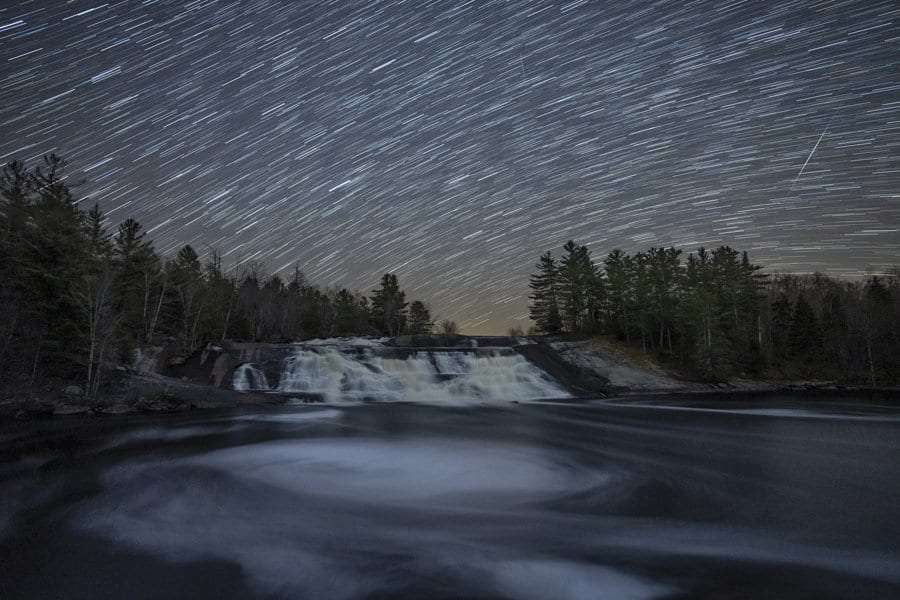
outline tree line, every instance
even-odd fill
[[[596,263],[587,247],[569,240],[558,259],[549,251],[541,255],[530,280],[530,314],[536,334],[561,334],[607,335],[655,354],[669,364],[704,380],[719,381],[740,376],[790,378],[814,378],[880,385],[900,382],[900,272],[858,280],[844,280],[822,275],[766,275],[746,254],[725,245],[710,251],[702,247],[684,257],[680,248],[655,248],[629,255],[616,248]]]
[[[46,367],[63,376],[83,377],[88,395],[98,392],[104,365],[129,363],[136,348],[169,341],[187,355],[206,343],[226,340],[287,342],[320,337],[366,335],[428,334],[434,329],[429,309],[420,299],[408,302],[395,274],[385,274],[370,295],[346,289],[322,288],[310,283],[298,267],[288,279],[267,272],[260,263],[245,263],[226,271],[219,253],[210,250],[204,262],[189,244],[167,259],[158,254],[139,222],[129,218],[119,224],[114,233],[107,230],[107,220],[97,204],[87,211],[78,206],[64,172],[64,160],[50,154],[38,165],[30,167],[17,161],[6,164],[0,173],[0,330],[0,357],[7,373],[27,373],[32,384]],[[456,333],[456,324],[445,320],[439,327],[442,332]]]

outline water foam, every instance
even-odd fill
[[[466,352],[420,351],[401,358],[380,355],[372,351],[346,352],[334,347],[302,347],[285,360],[277,387],[278,392],[312,394],[320,396],[328,402],[369,400],[456,403],[518,401],[565,397],[570,395],[541,370],[515,352],[480,354]]]
[[[326,346],[349,347],[370,347],[377,348],[382,347],[392,338],[386,337],[379,338],[363,337],[336,337],[332,338],[318,338],[309,340],[302,342],[306,346]]]
[[[246,363],[237,367],[233,374],[232,385],[234,390],[243,392],[252,391],[268,391],[270,386],[264,373],[254,365],[250,363]]]

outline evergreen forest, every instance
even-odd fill
[[[84,382],[88,394],[97,393],[105,370],[130,361],[137,347],[173,344],[183,356],[222,340],[283,342],[333,336],[459,333],[455,322],[433,323],[429,308],[420,300],[408,301],[395,274],[386,273],[370,293],[313,285],[298,267],[285,279],[256,262],[243,262],[225,270],[219,252],[211,249],[202,257],[188,244],[171,257],[162,257],[137,220],[125,219],[111,232],[99,205],[85,210],[74,197],[62,158],[48,154],[38,166],[11,161],[0,172],[0,358],[7,365],[6,374],[32,383],[49,373]],[[550,251],[541,255],[530,281],[530,316],[535,325],[531,333],[551,335],[606,336],[660,358],[664,363],[702,381],[723,381],[733,377],[831,380],[877,386],[900,382],[900,278],[896,272],[849,281],[826,276],[767,274],[744,253],[726,246],[686,254],[676,248],[654,248],[631,255],[615,249],[596,262],[587,247],[569,240],[558,259]]]
[[[30,167],[20,162],[7,163],[0,173],[0,351],[7,378],[16,377],[30,385],[48,373],[84,382],[89,396],[97,393],[105,368],[129,362],[136,347],[173,343],[181,354],[188,355],[205,344],[226,340],[282,342],[333,336],[428,334],[433,326],[429,309],[420,299],[408,302],[395,274],[384,274],[378,287],[368,295],[346,289],[321,288],[310,283],[297,267],[286,281],[276,274],[268,274],[262,264],[248,262],[224,271],[220,255],[212,249],[204,259],[188,244],[167,260],[157,252],[138,221],[126,218],[113,232],[107,230],[105,214],[96,205],[86,211],[77,203],[64,171],[65,162],[56,155],[45,156],[41,164]],[[455,329],[455,323],[443,322],[440,330]]]
[[[549,251],[541,255],[530,280],[530,314],[536,334],[604,335],[657,356],[665,364],[702,381],[724,381],[735,377],[827,380],[876,386],[900,382],[900,278],[896,272],[854,280],[839,279],[820,274],[804,275],[767,274],[749,259],[748,253],[724,246],[711,250],[702,247],[686,256],[677,248],[654,248],[631,255],[615,249],[596,262],[587,247],[569,240],[558,259]]]

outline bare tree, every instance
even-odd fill
[[[100,386],[104,356],[118,324],[118,317],[115,313],[112,300],[114,274],[110,266],[99,271],[85,274],[73,285],[72,294],[81,312],[82,331],[86,347],[86,385],[85,394],[90,397],[95,396]]]
[[[442,335],[459,335],[459,328],[456,322],[449,320],[445,319],[438,323],[438,332]]]
[[[145,340],[148,344],[152,342],[155,331],[159,318],[160,313],[167,290],[169,279],[168,274],[165,269],[160,269],[160,275],[162,279],[161,287],[153,314],[146,326]],[[148,268],[145,272],[145,278],[147,293],[149,294],[150,285],[148,280],[150,275]]]

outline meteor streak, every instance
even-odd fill
[[[819,137],[812,149],[806,160],[803,164],[798,174],[792,184],[790,190],[792,190],[795,185],[804,172],[805,168],[813,155],[818,146],[826,134],[828,130],[827,126],[826,128]]]

